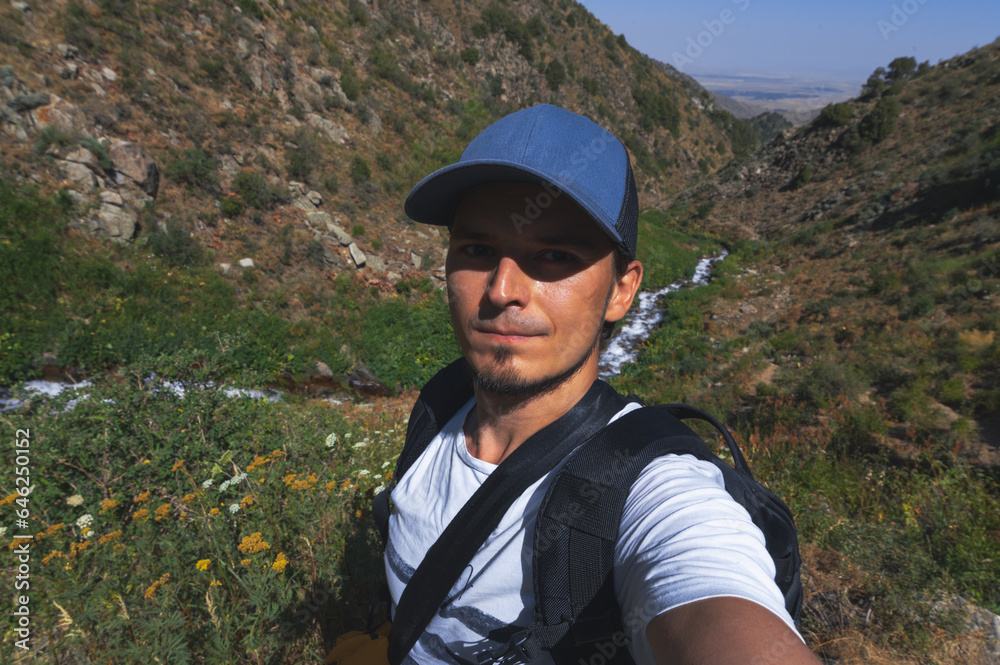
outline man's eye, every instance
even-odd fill
[[[468,245],[463,248],[463,252],[469,256],[476,257],[486,257],[494,255],[491,247],[484,245],[474,244],[472,245]]]
[[[544,260],[559,263],[571,261],[573,260],[573,256],[566,252],[557,250],[550,250],[543,253],[540,257]]]

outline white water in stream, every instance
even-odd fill
[[[727,252],[723,251],[720,255],[701,259],[697,265],[694,276],[690,279],[673,283],[655,292],[640,292],[619,332],[610,342],[600,357],[599,366],[599,374],[603,379],[619,374],[624,365],[632,362],[636,359],[640,344],[648,338],[652,330],[663,319],[658,303],[664,295],[690,285],[694,286],[708,283],[712,265],[726,256]]]
[[[604,378],[618,374],[623,366],[635,360],[641,344],[649,335],[662,318],[658,301],[665,295],[689,285],[694,286],[707,284],[712,265],[727,255],[725,251],[718,256],[700,259],[692,278],[673,283],[655,292],[641,292],[618,333],[610,342],[599,358],[599,375]],[[27,382],[20,387],[21,398],[7,397],[7,391],[0,389],[0,412],[18,408],[24,405],[26,399],[42,396],[53,397],[68,389],[76,390],[88,387],[91,381],[84,381],[74,384],[38,380]],[[223,388],[229,397],[246,396],[257,399],[280,400],[280,392],[275,390],[260,391]],[[183,396],[186,389],[182,384],[175,382],[160,383],[162,388]],[[71,409],[75,400],[66,405]]]

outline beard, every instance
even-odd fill
[[[599,346],[601,329],[599,327],[597,335],[586,352],[568,368],[556,374],[532,380],[527,379],[519,373],[510,361],[514,354],[507,347],[500,347],[494,350],[491,362],[474,376],[475,386],[480,390],[499,397],[522,399],[528,399],[536,397],[554,389],[569,379],[579,371]]]

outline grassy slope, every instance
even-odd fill
[[[758,474],[788,500],[799,520],[807,565],[806,635],[822,654],[839,662],[980,662],[985,644],[966,611],[947,611],[953,595],[1000,611],[1000,479],[995,428],[1000,409],[997,387],[1000,347],[996,340],[1000,247],[1000,158],[995,100],[1000,79],[1000,42],[906,79],[882,95],[901,102],[895,127],[878,143],[852,147],[843,137],[877,107],[879,97],[851,102],[849,125],[804,128],[678,199],[682,208],[707,210],[704,224],[725,235],[745,238],[709,287],[671,297],[664,326],[649,340],[638,364],[619,379],[618,385],[665,401],[690,400],[729,415],[729,423],[747,443]],[[791,187],[808,163],[813,177]]]

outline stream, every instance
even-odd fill
[[[606,378],[619,374],[623,366],[635,361],[640,347],[662,318],[658,301],[665,295],[685,287],[708,284],[712,266],[727,256],[727,251],[716,256],[703,258],[698,263],[693,277],[675,282],[656,291],[640,292],[622,326],[602,353],[599,360],[599,377]],[[14,397],[9,389],[0,387],[0,412],[20,408],[29,400],[35,397],[54,397],[66,390],[79,390],[92,385],[88,379],[75,384],[46,380],[35,380],[24,383],[19,390],[19,397]],[[243,396],[279,402],[281,393],[276,390],[245,390],[233,388],[223,388],[230,397]],[[167,382],[163,388],[182,396],[186,389],[184,385],[176,382]],[[70,409],[75,400],[66,404]]]

